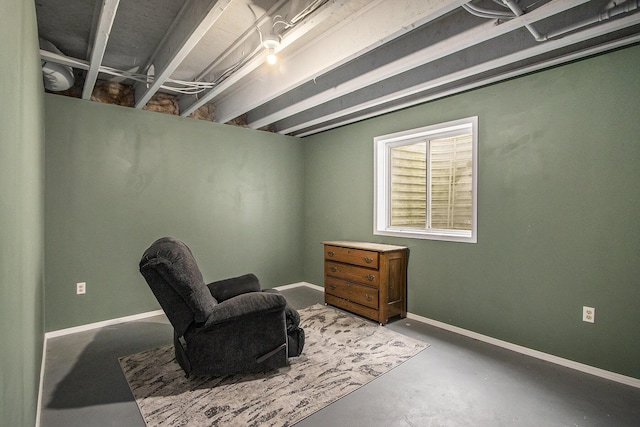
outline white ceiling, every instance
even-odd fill
[[[214,105],[216,121],[226,123],[242,115],[250,128],[266,128],[288,135],[305,136],[412,105],[609,50],[640,42],[640,0],[473,0],[217,0],[35,0],[40,37],[53,43],[61,53],[41,48],[43,61],[72,66],[77,77],[84,81],[83,98],[89,99],[96,79],[115,79],[135,86],[135,108],[142,108],[157,91],[175,93],[171,88],[178,86],[191,93],[179,93],[180,115],[188,115],[204,104]],[[260,41],[270,33],[280,41],[275,66],[265,63],[267,52]]]

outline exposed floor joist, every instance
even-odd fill
[[[529,14],[524,15],[496,26],[494,21],[487,21],[482,24],[472,28],[465,28],[465,21],[460,20],[452,24],[447,30],[451,35],[437,42],[385,64],[376,68],[349,73],[349,80],[337,82],[326,79],[320,84],[313,87],[321,89],[312,94],[306,93],[298,99],[292,99],[297,93],[291,93],[289,97],[281,102],[269,104],[262,108],[258,108],[249,113],[248,122],[249,127],[256,129],[283,119],[336,98],[341,97],[364,87],[369,86],[410,70],[481,43],[500,36],[585,3],[590,0],[557,0],[543,6]],[[422,42],[413,36],[410,42],[416,44]]]
[[[213,81],[215,77],[212,74],[217,68],[223,64],[228,64],[230,55],[242,46],[256,30],[272,19],[271,17],[289,0],[277,0],[277,2],[262,15],[258,18],[253,26],[247,29],[236,39],[234,43],[227,48],[222,54],[210,62],[208,66],[198,73],[194,80],[197,81],[202,81],[204,80]]]
[[[522,75],[587,57],[627,46],[633,44],[640,43],[640,35],[635,35],[599,46],[575,52],[565,56],[534,64],[529,66],[483,78],[438,91],[434,93],[419,93],[410,98],[401,99],[394,102],[390,102],[381,106],[368,109],[349,116],[337,115],[335,120],[322,121],[322,125],[294,133],[299,137],[304,137],[373,117],[423,103],[483,86],[517,77]]]
[[[397,76],[386,82],[387,92],[378,91],[360,92],[360,98],[352,97],[348,101],[353,103],[334,101],[337,105],[324,105],[277,122],[278,132],[285,134],[292,134],[302,137],[336,127],[356,122],[382,113],[394,111],[473,88],[521,75],[534,71],[639,42],[640,37],[637,33],[626,36],[614,42],[594,46],[569,54],[548,58],[543,55],[579,43],[584,43],[585,38],[589,39],[634,26],[640,25],[640,15],[634,15],[615,21],[562,38],[509,54],[455,71],[450,67],[441,75],[425,81],[423,69],[422,76]],[[497,73],[488,73],[487,70],[503,70]],[[542,56],[542,60],[535,59]]]
[[[532,63],[526,60],[531,57],[537,62],[549,60],[548,56],[541,59],[535,59],[549,52],[559,51],[558,55],[567,57],[565,62],[576,58],[569,55],[569,50],[562,48],[582,49],[584,44],[592,43],[593,52],[600,51],[601,37],[617,32],[625,41],[625,45],[635,43],[634,37],[626,37],[637,33],[640,15],[636,13],[617,19],[613,19],[579,32],[574,32],[556,40],[548,40],[542,43],[533,41],[532,37],[525,32],[509,33],[503,38],[484,42],[479,48],[465,51],[463,55],[451,55],[448,59],[432,61],[411,71],[398,74],[375,85],[369,86],[364,85],[347,97],[337,97],[285,118],[274,124],[279,133],[304,136],[334,127],[371,117],[373,109],[379,114],[422,102],[426,102],[426,98],[434,99],[435,92],[442,91],[442,96],[453,94],[450,87],[460,85],[460,91],[469,89],[469,80],[473,78],[494,81],[495,75],[504,74],[506,67],[523,69],[522,74]],[[281,100],[282,105],[293,103],[291,99]],[[358,75],[357,70],[353,69],[347,75]],[[306,99],[310,94],[297,95],[302,99]],[[464,64],[460,61],[459,57],[464,57]],[[519,33],[519,39],[513,37]],[[508,70],[513,77],[513,70]]]
[[[104,0],[103,2],[98,21],[97,29],[95,33],[95,38],[92,46],[90,58],[90,66],[85,79],[82,95],[83,100],[90,99],[92,93],[94,88],[106,49],[109,37],[113,24],[119,4],[120,0]]]
[[[155,71],[152,82],[148,85],[139,82],[135,85],[136,97],[135,108],[143,108],[151,98],[171,76],[184,59],[221,16],[232,0],[214,0],[212,1],[192,1],[185,3],[185,7],[178,16],[178,21],[172,27],[173,29],[164,40],[163,44],[156,52],[153,63]]]
[[[204,95],[196,98],[183,96],[180,99],[180,108],[182,116],[186,116],[192,113],[198,108],[214,99],[236,84],[242,79],[259,68],[265,61],[267,53],[260,45],[258,48],[248,56],[250,58],[229,77]],[[300,24],[287,34],[280,43],[279,52],[285,49],[299,38],[337,10],[338,8],[342,7],[345,0],[332,0],[311,17]],[[249,110],[245,107],[237,114],[233,113],[227,114],[216,108],[217,121],[224,123],[231,120]]]
[[[222,99],[214,101],[218,121],[225,122],[247,112],[263,103],[271,100],[303,83],[330,71],[363,54],[379,46],[408,32],[414,28],[439,17],[455,9],[465,2],[464,0],[451,1],[441,0],[420,1],[412,0],[398,0],[391,2],[384,0],[378,0],[343,22],[340,26],[282,60],[275,74],[268,69],[264,70],[236,91],[232,91]],[[355,33],[352,28],[360,28]]]
[[[184,3],[171,0],[139,0],[119,3],[114,0],[57,0],[36,3],[40,35],[65,54],[40,51],[43,61],[58,63],[79,70],[87,70],[84,90],[69,91],[68,95],[89,98],[97,77],[135,87],[134,96],[126,101],[142,109],[157,92],[177,94],[167,112],[272,131],[295,136],[304,136],[510,77],[636,42],[640,29],[640,0],[508,0],[189,0]],[[265,36],[277,41],[278,64],[266,64]]]

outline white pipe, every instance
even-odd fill
[[[592,18],[581,21],[568,27],[551,32],[545,36],[545,39],[549,39],[554,38],[590,25],[604,21],[621,14],[629,12],[640,8],[640,0],[636,0],[634,1],[626,2],[620,5],[614,7]]]
[[[640,0],[632,0],[611,8],[604,12],[592,18],[581,21],[570,26],[549,33],[545,35],[541,35],[531,24],[525,25],[535,39],[537,41],[541,42],[553,38],[561,36],[568,33],[590,25],[605,21],[615,16],[635,10],[640,8]],[[514,0],[501,0],[518,16],[522,16],[524,12],[515,2]]]
[[[40,54],[42,62],[43,61],[61,64],[84,70],[89,70],[90,66],[88,61],[78,59],[69,57],[58,53],[40,49]]]
[[[471,3],[463,4],[462,6],[465,10],[474,15],[479,17],[491,19],[511,19],[515,17],[513,13],[510,13],[506,11],[499,11],[482,8],[475,5]]]
[[[504,4],[507,5],[516,16],[523,16],[524,12],[515,2],[514,0],[503,0]],[[540,33],[530,24],[525,25],[525,26],[533,36],[536,41],[543,41],[547,39],[539,34]]]

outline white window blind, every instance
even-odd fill
[[[375,216],[374,233],[399,236],[470,242],[476,242],[476,189],[477,117],[451,122],[375,138]]]

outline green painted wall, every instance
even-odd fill
[[[44,206],[43,192],[44,152],[43,91],[34,3],[21,0],[3,0],[0,4],[0,92],[0,208],[0,343],[0,424],[8,426],[33,426],[35,422],[38,387],[43,342],[44,222],[43,216]]]
[[[319,284],[323,283],[321,241],[331,239],[363,240],[407,245],[410,249],[408,280],[408,307],[410,312],[524,346],[640,379],[640,309],[640,79],[640,46],[630,48],[505,82],[305,138],[305,280]],[[380,135],[475,115],[479,116],[479,169],[478,244],[467,244],[373,236],[373,136]],[[596,324],[586,324],[581,319],[583,305],[596,307]]]
[[[168,235],[182,239],[192,248],[207,282],[253,271],[267,288],[303,280],[302,258],[303,147],[298,139],[264,132],[46,94],[46,329],[50,331],[157,309],[160,308],[137,268],[142,252],[156,239]],[[87,294],[75,295],[75,282],[87,282]]]

